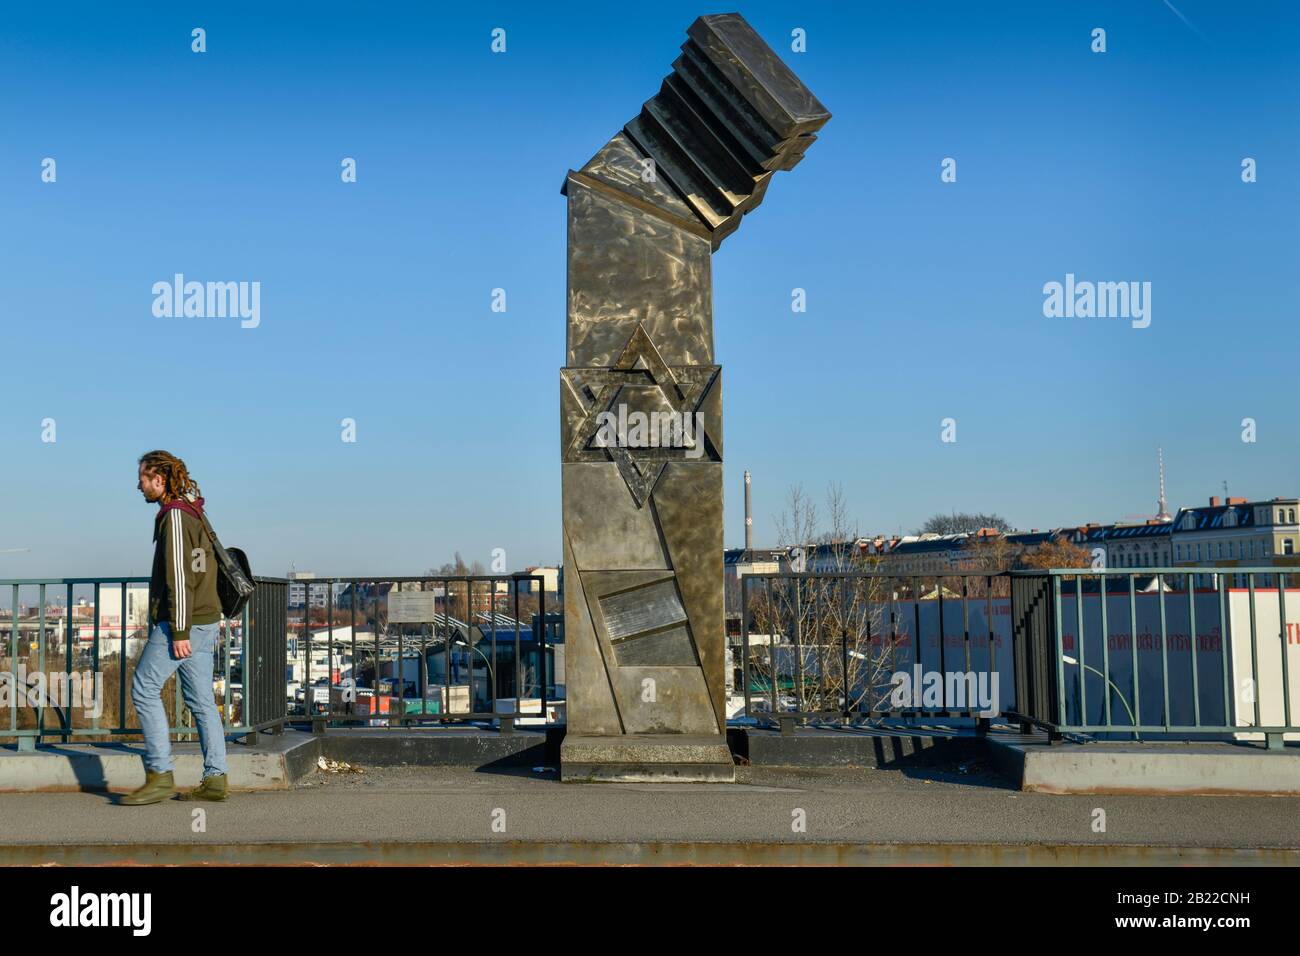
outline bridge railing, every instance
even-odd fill
[[[734,670],[731,719],[789,727],[798,722],[891,723],[987,727],[993,717],[1047,730],[1054,737],[1079,735],[1102,739],[1230,740],[1261,741],[1274,748],[1300,735],[1300,573],[1278,568],[1203,566],[1193,567],[903,574],[886,571],[862,571],[753,574],[740,577],[740,633],[728,638]]]
[[[335,726],[401,727],[485,722],[509,733],[518,723],[543,725],[563,721],[562,676],[556,684],[559,620],[547,611],[545,580],[538,574],[316,578],[291,581],[287,613],[289,720],[309,722],[316,733]]]
[[[45,740],[137,738],[142,733],[128,690],[137,660],[148,638],[148,578],[140,577],[0,579],[0,594],[10,599],[6,614],[0,615],[0,740],[16,740],[19,749],[28,750]],[[258,576],[250,605],[239,619],[221,621],[212,688],[227,734],[245,734],[276,727],[284,721],[283,683],[284,618],[270,611],[285,581]],[[173,680],[163,687],[163,703],[171,718],[171,732],[181,738],[197,732]],[[281,662],[278,676],[271,665],[278,646]]]
[[[1276,567],[1199,566],[1112,570],[1057,569],[1011,573],[1016,702],[1010,715],[1056,735],[1075,734],[1114,739],[1229,739],[1265,742],[1271,749],[1300,738],[1300,576]]]
[[[939,725],[949,723],[983,726],[1012,702],[1009,584],[1006,574],[972,571],[932,574],[902,574],[878,571],[743,574],[740,580],[740,633],[728,639],[735,673],[733,699],[743,697],[743,710],[731,716],[788,727],[793,720],[850,723],[891,719]]]

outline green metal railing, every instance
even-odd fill
[[[126,724],[127,691],[136,658],[127,655],[132,643],[141,649],[148,636],[147,608],[128,614],[129,588],[136,585],[147,605],[148,577],[96,577],[92,578],[0,579],[0,595],[7,586],[10,592],[8,640],[3,639],[3,621],[0,625],[0,657],[7,657],[7,666],[0,666],[0,681],[6,681],[9,700],[7,727],[0,721],[0,737],[16,738],[19,750],[33,750],[42,739],[56,738],[65,743],[75,738],[102,738],[142,735],[140,727]],[[283,668],[284,622],[271,613],[250,621],[250,610],[279,598],[287,582],[269,578],[254,578],[258,589],[239,621],[222,620],[218,644],[218,669],[223,679],[223,725],[227,734],[248,734],[283,723]],[[50,701],[50,687],[82,687],[85,702],[82,660],[87,662],[99,706],[89,717],[89,726],[75,726],[73,720],[78,704],[70,700]],[[116,651],[113,656],[113,637],[100,634],[107,609],[101,601],[101,591],[110,587],[119,590]],[[116,721],[101,727],[101,712],[108,704],[99,694],[108,692],[102,664],[116,661]],[[257,682],[276,679],[275,694],[281,705],[278,714],[263,707],[248,708],[261,689]],[[170,732],[176,735],[196,734],[196,727],[181,723],[184,706],[180,692],[174,692]],[[231,678],[232,645],[237,632],[242,696],[236,709]],[[280,675],[267,674],[258,662],[279,642]],[[91,620],[74,616],[78,591],[91,599]],[[43,688],[32,701],[30,677],[20,683],[20,674],[30,675],[33,660]],[[34,610],[25,621],[20,613],[24,588],[36,595]],[[21,709],[34,711],[34,727],[18,727],[18,716]],[[61,616],[51,619],[50,603],[58,594],[64,598]],[[89,648],[78,649],[78,630],[91,629]],[[58,726],[50,726],[46,711],[55,711]],[[147,623],[130,625],[130,617]],[[50,646],[57,640],[63,653]],[[20,655],[20,634],[26,645]]]
[[[1016,710],[1013,716],[1053,734],[1174,739],[1263,739],[1270,750],[1282,747],[1287,735],[1300,736],[1291,690],[1293,669],[1300,676],[1300,568],[1197,566],[1012,572],[1013,647],[1015,659]]]

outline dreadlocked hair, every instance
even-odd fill
[[[149,472],[160,475],[164,478],[164,495],[167,500],[180,499],[189,496],[200,497],[200,490],[198,485],[189,474],[187,467],[183,460],[163,450],[154,450],[146,453],[140,457],[139,462]]]

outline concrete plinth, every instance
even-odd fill
[[[623,735],[618,736],[566,736],[561,746],[561,781],[566,782],[588,782],[637,783],[680,782],[733,783],[736,769],[724,735]]]

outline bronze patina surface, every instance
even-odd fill
[[[683,762],[678,747],[663,747],[664,779],[716,779],[729,776],[730,756],[725,745],[721,371],[714,354],[710,256],[762,200],[774,172],[795,167],[830,114],[738,13],[698,18],[658,93],[578,171],[570,171],[562,190],[568,201],[567,366],[561,370],[561,446],[564,527],[567,723],[563,767],[578,768],[565,779],[619,779],[618,739],[627,745],[629,778],[653,779],[657,744],[635,736],[685,735],[682,745],[705,747]],[[714,766],[698,773],[700,753],[714,754]]]

